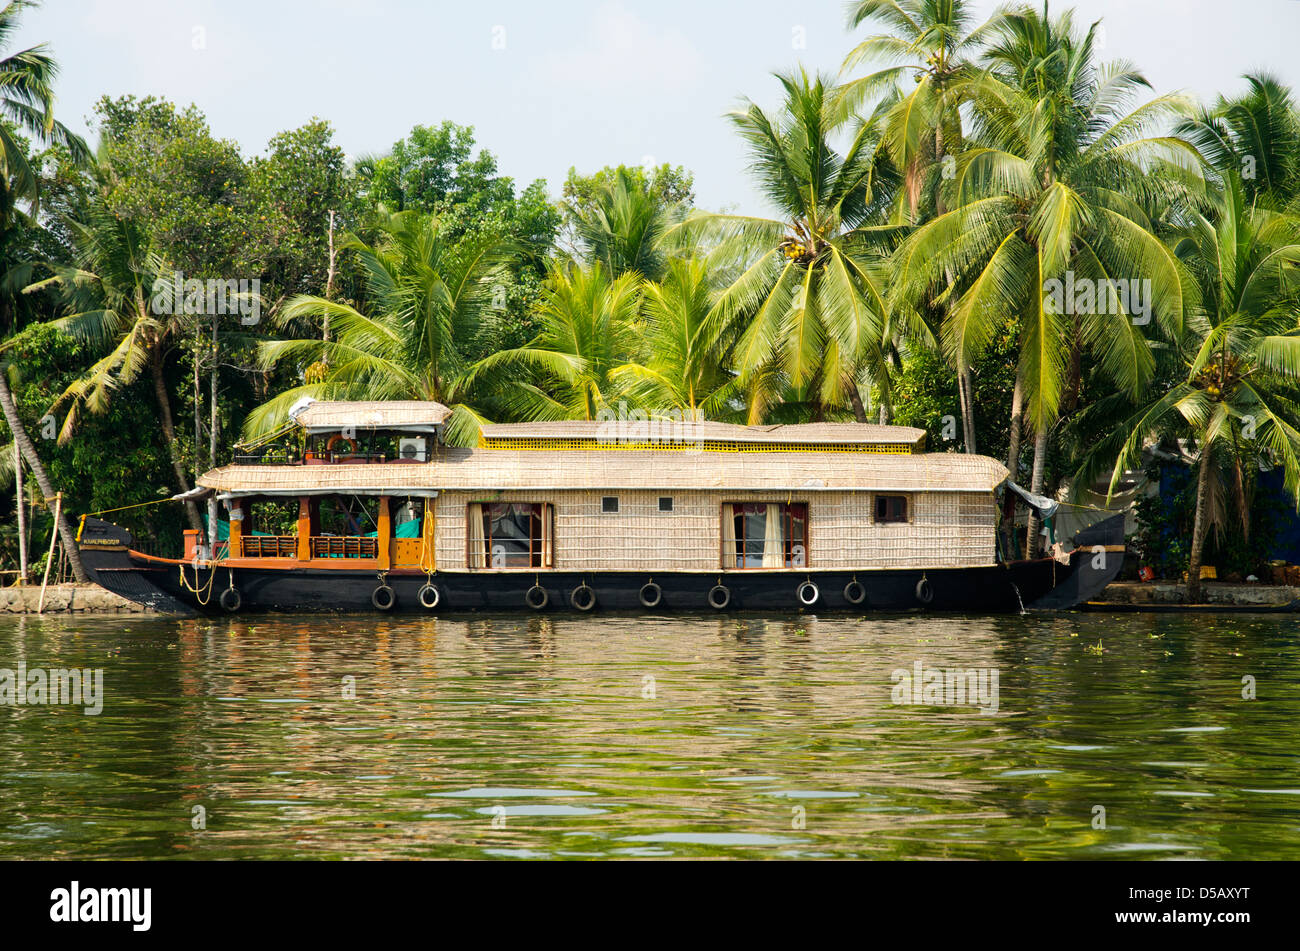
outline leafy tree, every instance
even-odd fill
[[[514,197],[513,180],[498,175],[497,158],[484,149],[474,154],[474,129],[446,120],[436,127],[416,125],[406,139],[398,140],[387,155],[361,157],[357,163],[357,172],[368,200],[395,212],[410,210],[440,214],[462,205],[475,214],[486,214],[510,204]]]
[[[612,373],[625,362],[635,339],[640,298],[638,274],[631,272],[615,277],[599,261],[586,269],[573,264],[557,264],[546,284],[538,310],[542,332],[527,346],[495,353],[476,364],[476,373],[515,380],[505,391],[505,401],[510,415],[533,419],[597,419],[597,413],[613,405],[616,386]],[[519,379],[521,372],[537,379]]]
[[[973,364],[1010,314],[1021,328],[1010,437],[1009,469],[1018,470],[1021,426],[1035,432],[1031,491],[1043,493],[1049,435],[1063,408],[1073,409],[1079,399],[1085,350],[1113,383],[1137,399],[1151,378],[1155,362],[1140,326],[1115,296],[1081,314],[1062,304],[1059,286],[1075,279],[1097,283],[1138,278],[1150,281],[1149,302],[1159,329],[1176,334],[1182,315],[1182,284],[1172,252],[1156,236],[1150,209],[1175,197],[1186,200],[1195,184],[1199,157],[1186,141],[1162,136],[1143,138],[1142,131],[1177,114],[1186,105],[1179,97],[1163,96],[1125,112],[1133,91],[1148,86],[1143,76],[1123,67],[1098,70],[1093,61],[1095,26],[1079,36],[1068,14],[1053,21],[1027,8],[1004,15],[986,57],[991,67],[972,86],[972,109],[977,131],[944,186],[950,211],[924,224],[906,240],[896,259],[896,302],[951,301],[942,330],[942,345],[953,366]],[[1030,554],[1035,554],[1038,537],[1031,517]]]
[[[593,192],[589,201],[574,209],[570,218],[570,228],[580,259],[589,264],[598,263],[614,278],[634,272],[647,280],[657,280],[664,274],[667,257],[663,239],[670,227],[682,218],[683,206],[666,204],[652,191],[625,170],[620,169],[608,181]]]
[[[84,160],[89,154],[83,141],[54,118],[52,84],[58,69],[44,43],[0,57],[0,116],[8,121],[0,122],[0,237],[0,249],[13,252],[18,244],[8,238],[23,214],[19,206],[26,202],[28,215],[34,216],[39,208],[40,178],[28,159],[27,145],[14,132],[15,125],[40,140],[65,147],[75,160]],[[0,362],[0,409],[48,504],[53,508],[54,488],[18,414],[4,364]],[[33,4],[15,0],[0,9],[0,50],[6,47],[17,29],[21,14]],[[78,582],[87,580],[66,518],[60,518],[57,528]],[[4,295],[0,293],[0,327],[12,326]],[[0,261],[0,274],[9,275],[17,262],[11,259]],[[8,280],[8,290],[12,294],[13,280]]]
[[[716,334],[731,337],[730,358],[747,392],[750,422],[759,422],[786,385],[796,399],[807,401],[815,418],[849,405],[860,422],[867,418],[857,386],[866,372],[885,379],[884,346],[890,334],[885,296],[888,280],[880,235],[869,227],[889,204],[896,178],[880,150],[880,140],[869,121],[849,130],[847,118],[835,114],[832,90],[824,79],[802,72],[777,76],[786,94],[780,111],[771,115],[753,102],[729,115],[750,148],[752,170],[768,200],[779,210],[780,218],[696,213],[686,223],[726,235],[754,250],[751,262],[721,295],[715,308]],[[832,139],[848,131],[848,148],[842,155],[831,146]]]
[[[725,419],[735,413],[738,395],[735,376],[724,366],[710,322],[714,296],[708,264],[700,258],[669,260],[663,280],[643,285],[645,328],[639,359],[611,370],[611,381],[622,387],[635,404],[652,412],[675,411],[685,419]]]
[[[595,208],[602,194],[620,179],[625,179],[631,186],[652,198],[663,207],[693,206],[695,201],[693,174],[683,167],[665,163],[649,168],[638,166],[606,166],[589,175],[579,175],[574,167],[570,168],[563,189],[563,207],[566,218],[582,216]]]
[[[204,116],[194,105],[180,111],[174,104],[152,97],[123,96],[117,99],[102,97],[95,107],[100,138],[101,205],[107,213],[136,222],[165,261],[184,272],[186,278],[228,278],[238,276],[237,264],[246,254],[248,244],[241,195],[249,172],[235,142],[213,139]]]
[[[904,183],[898,194],[897,218],[913,222],[947,211],[939,183],[955,166],[953,154],[962,150],[963,130],[960,109],[968,97],[973,60],[1001,17],[1001,13],[976,28],[972,9],[962,0],[859,0],[848,7],[851,28],[870,21],[887,27],[889,32],[867,36],[846,58],[842,69],[846,71],[870,60],[892,64],[845,83],[838,94],[843,108],[856,108],[869,93],[885,89],[891,104],[879,120],[893,165],[903,171]],[[973,372],[968,363],[955,367],[963,433],[962,448],[969,453],[978,451]],[[908,92],[905,77],[915,80]]]
[[[484,148],[475,153],[474,129],[446,121],[435,127],[417,126],[385,155],[362,156],[354,165],[360,191],[372,211],[415,210],[438,217],[445,241],[468,240],[472,246],[494,241],[512,246],[514,254],[497,276],[491,300],[499,319],[492,322],[490,331],[480,336],[465,355],[473,361],[495,350],[521,346],[537,332],[534,311],[561,219],[560,210],[547,198],[545,182],[537,179],[516,196],[514,180],[499,174],[497,157]],[[357,233],[366,241],[370,236],[364,227]]]
[[[1211,217],[1197,214],[1190,234],[1177,243],[1178,258],[1194,279],[1195,309],[1177,343],[1185,373],[1179,382],[1144,405],[1087,456],[1078,477],[1086,481],[1113,460],[1111,492],[1124,470],[1136,466],[1143,447],[1153,440],[1185,440],[1196,448],[1196,511],[1189,554],[1189,602],[1200,598],[1200,569],[1207,531],[1212,525],[1221,530],[1227,517],[1226,496],[1232,495],[1243,522],[1249,514],[1243,487],[1246,469],[1259,469],[1260,462],[1283,467],[1286,490],[1300,502],[1300,335],[1300,219],[1255,209],[1246,203],[1242,186],[1231,178]]]
[[[268,155],[249,161],[244,194],[248,205],[242,237],[249,243],[240,273],[261,273],[266,297],[273,301],[284,295],[323,292],[327,283],[330,230],[334,228],[337,243],[345,232],[359,228],[363,215],[355,178],[350,176],[344,151],[333,142],[333,127],[324,120],[314,119],[302,127],[275,135],[268,145]]]
[[[265,342],[259,346],[259,365],[266,370],[282,364],[298,367],[304,381],[267,401],[248,414],[243,431],[248,438],[268,433],[283,425],[289,408],[300,398],[374,400],[435,400],[452,407],[448,438],[472,444],[483,416],[474,406],[476,376],[466,353],[497,317],[492,308],[493,291],[505,267],[506,248],[498,238],[447,240],[438,218],[408,210],[383,217],[376,227],[379,238],[368,245],[351,235],[344,245],[358,255],[366,274],[366,310],[316,295],[300,295],[288,301],[280,315],[281,326],[328,315],[336,332],[328,339],[285,339]]]
[[[1291,90],[1272,75],[1262,73],[1245,76],[1251,90],[1245,95],[1231,99],[1220,97],[1214,105],[1181,122],[1176,133],[1190,140],[1220,174],[1238,179],[1249,202],[1265,201],[1277,208],[1285,207],[1300,195],[1300,115]]]
[[[68,312],[51,325],[85,343],[97,358],[86,372],[68,385],[52,408],[68,407],[59,438],[65,444],[77,428],[83,407],[96,414],[104,414],[113,395],[148,371],[158,411],[158,423],[169,451],[178,491],[189,492],[190,484],[178,448],[176,428],[165,373],[166,354],[193,322],[176,303],[164,261],[136,221],[96,209],[89,224],[75,224],[76,258],[74,265],[48,264],[54,275],[27,288],[58,287]],[[186,502],[192,528],[201,528],[196,505]],[[163,307],[155,307],[155,294],[165,287]]]

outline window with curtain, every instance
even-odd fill
[[[807,503],[763,503],[726,503],[722,508],[723,567],[744,569],[761,568],[798,568],[807,566],[808,538]]]
[[[470,505],[467,518],[468,568],[537,568],[553,566],[552,507],[547,503],[475,503]]]

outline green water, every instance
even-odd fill
[[[291,617],[226,621],[143,618],[0,618],[0,668],[103,667],[104,707],[97,717],[70,706],[0,706],[0,858],[734,857],[1300,859],[1300,660],[1296,618],[1080,614],[997,618],[899,616],[868,620],[806,617],[593,618],[489,617],[476,619]],[[965,705],[895,705],[892,674],[922,666],[997,671],[997,713]],[[1242,699],[1244,676],[1254,677],[1257,700]],[[199,805],[207,828],[194,829]]]

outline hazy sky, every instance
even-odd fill
[[[444,118],[475,127],[478,143],[490,149],[520,187],[540,176],[556,194],[570,165],[587,172],[607,164],[671,161],[694,170],[699,204],[759,213],[767,210],[746,176],[744,151],[723,115],[744,95],[767,106],[779,92],[769,73],[798,65],[834,73],[856,40],[845,28],[842,0],[477,0],[315,0],[47,0],[43,8],[27,13],[13,48],[48,40],[63,68],[57,87],[59,118],[85,134],[94,101],[102,95],[153,94],[203,109],[216,136],[238,140],[246,155],[261,152],[270,136],[320,115],[334,124],[339,144],[351,155],[386,150],[415,124],[436,124]],[[1242,72],[1267,68],[1300,88],[1300,0],[1077,0],[1077,20],[1104,19],[1104,56],[1134,60],[1160,92],[1183,90],[1209,100],[1220,91],[1239,92]],[[980,0],[985,15],[998,4]]]

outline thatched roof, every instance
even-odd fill
[[[301,408],[296,406],[290,413],[291,418],[301,427],[312,433],[338,432],[342,429],[376,430],[380,429],[416,432],[432,432],[449,418],[451,410],[441,403],[430,401],[311,401]]]
[[[430,463],[345,464],[308,466],[234,465],[207,472],[199,481],[201,486],[238,494],[317,494],[335,492],[402,495],[413,491],[448,490],[605,490],[632,489],[818,491],[870,490],[879,491],[990,492],[1007,477],[1007,469],[992,458],[958,453],[906,454],[851,454],[831,452],[784,453],[657,451],[545,451],[439,449]]]
[[[925,435],[924,430],[910,427],[851,423],[821,423],[747,426],[708,421],[620,420],[605,421],[561,421],[483,425],[481,445],[486,448],[538,448],[553,443],[555,449],[581,449],[620,444],[695,445],[705,449],[737,445],[758,447],[795,446],[892,447],[896,452],[920,451]]]

